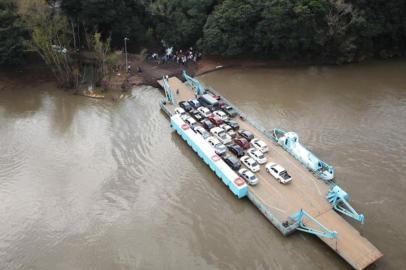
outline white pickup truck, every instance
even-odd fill
[[[278,164],[271,162],[270,162],[265,165],[266,171],[272,175],[276,180],[283,184],[286,184],[292,181],[292,178],[282,166]]]

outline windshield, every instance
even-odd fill
[[[258,157],[259,159],[263,159],[264,157],[264,155],[258,153]]]
[[[258,163],[254,161],[254,162],[250,164],[253,166],[258,166]]]
[[[250,175],[252,176],[249,176],[250,181],[251,180],[255,180],[256,179],[255,175]]]

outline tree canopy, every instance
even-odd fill
[[[14,2],[7,0],[0,0],[0,65],[13,65],[18,64],[22,61],[24,46],[24,42],[26,35],[26,33],[23,27]]]
[[[392,0],[377,0],[373,1],[361,0],[348,1],[340,0],[173,0],[39,0],[48,3],[53,2],[55,6],[60,5],[60,12],[68,18],[69,31],[74,33],[73,46],[80,50],[85,44],[86,35],[99,32],[103,41],[111,40],[112,49],[122,49],[124,36],[129,38],[128,47],[130,52],[136,52],[144,48],[156,47],[164,44],[181,48],[196,46],[207,54],[213,54],[229,57],[242,56],[255,56],[278,59],[303,59],[313,61],[343,63],[357,61],[370,57],[381,57],[385,58],[403,55],[406,50],[406,1]],[[10,0],[0,0],[0,47],[1,63],[9,62],[21,53],[24,32],[14,6]]]

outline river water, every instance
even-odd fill
[[[214,175],[170,128],[168,120],[159,109],[158,102],[163,96],[160,91],[151,87],[136,87],[120,101],[96,100],[68,95],[46,82],[35,82],[29,84],[17,83],[6,85],[0,93],[0,269],[36,269],[40,270],[69,269],[344,269],[351,269],[342,259],[314,237],[297,233],[285,239],[247,200],[236,200]],[[386,255],[370,269],[401,269],[405,264],[406,239],[404,210],[406,206],[406,157],[406,62],[399,61],[335,67],[315,67],[255,69],[228,69],[204,75],[201,79],[221,92],[244,111],[261,122],[267,128],[277,127],[298,132],[302,142],[336,169],[337,183],[350,194],[353,205],[366,216],[366,225],[352,224]]]

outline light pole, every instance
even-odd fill
[[[125,59],[126,65],[125,67],[128,73],[128,63],[127,48],[127,40],[130,40],[126,37],[124,38],[125,52]]]

